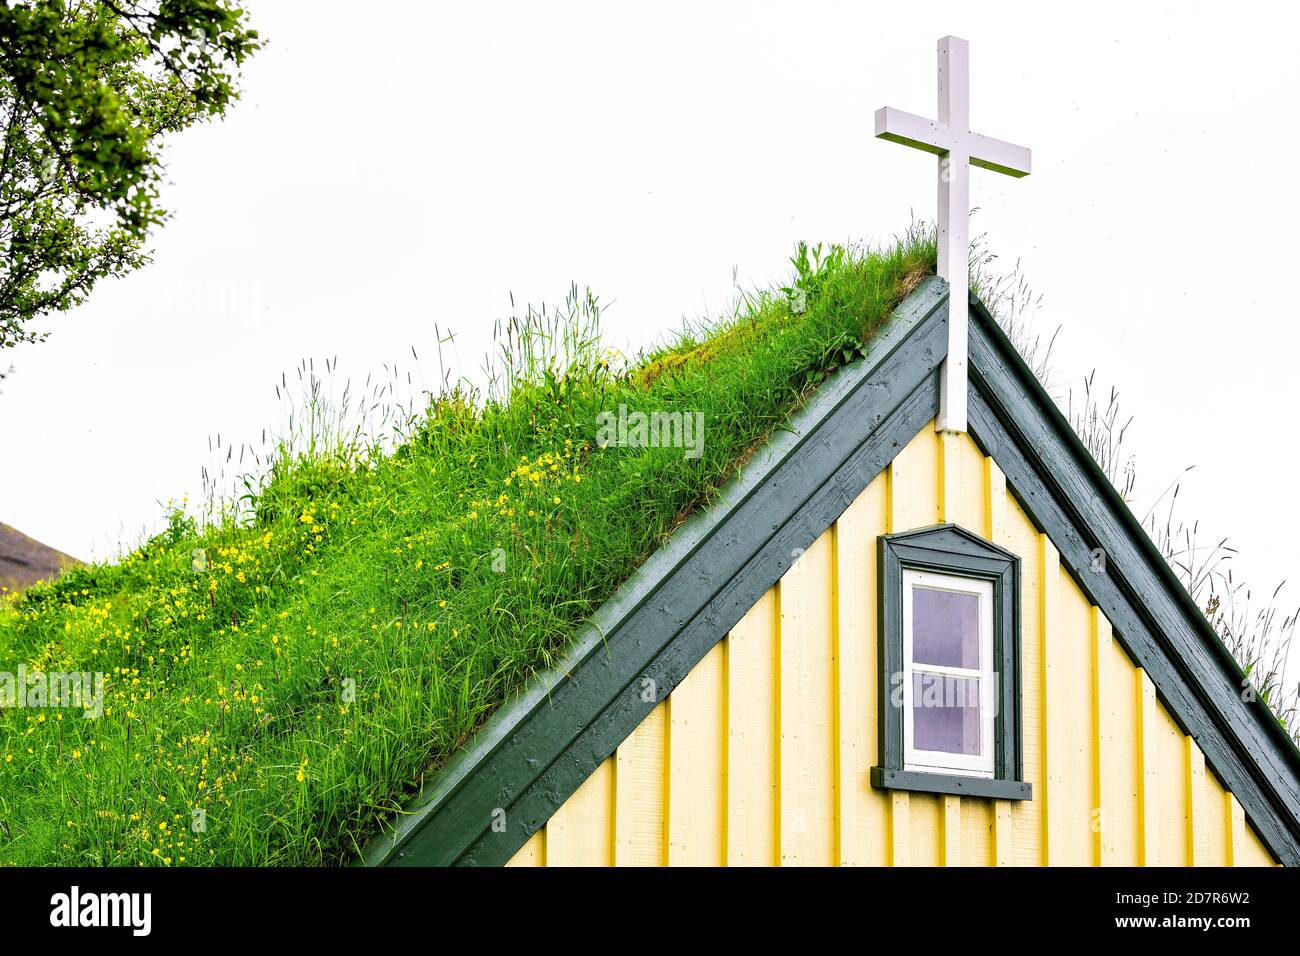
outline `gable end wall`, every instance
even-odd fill
[[[1152,682],[1114,639],[1110,624],[1061,566],[1056,546],[1026,517],[997,465],[966,435],[939,435],[928,424],[871,484],[510,861],[512,865],[1268,865],[1274,861],[1235,799],[1207,769],[1204,754],[1158,700]],[[874,790],[867,779],[876,761],[876,537],[951,521],[1021,556],[1024,771],[1035,798],[1024,802]]]

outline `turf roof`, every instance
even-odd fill
[[[934,264],[933,240],[913,233],[888,250],[799,254],[790,288],[747,297],[730,319],[681,338],[628,370],[612,366],[580,322],[541,330],[564,339],[540,341],[536,328],[517,343],[504,399],[482,403],[456,392],[432,402],[394,454],[331,445],[282,455],[240,518],[202,529],[178,513],[164,532],[116,562],[75,568],[54,584],[35,586],[0,611],[0,671],[98,671],[107,675],[103,717],[15,708],[0,713],[0,863],[235,865],[334,863],[354,859],[365,840],[500,705],[558,659],[584,620],[801,405],[833,369],[868,350],[873,332]],[[597,415],[619,409],[704,414],[705,437],[700,458],[686,458],[681,448],[597,448]],[[590,299],[573,303],[579,317],[595,308]]]

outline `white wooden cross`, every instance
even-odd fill
[[[938,274],[949,283],[948,352],[941,371],[939,431],[965,432],[967,425],[968,284],[969,236],[969,164],[1016,177],[1030,174],[1030,149],[969,132],[969,47],[965,40],[950,36],[938,40],[938,121],[931,120],[884,106],[875,113],[876,136],[936,154],[939,158],[938,211]]]

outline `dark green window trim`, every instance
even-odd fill
[[[878,585],[879,708],[878,723],[880,765],[870,771],[873,787],[1016,800],[1032,799],[1032,786],[1023,780],[1020,720],[1021,681],[1019,643],[1020,560],[1016,555],[951,523],[879,538]],[[993,664],[1000,677],[998,709],[994,723],[994,778],[905,770],[902,709],[892,705],[893,675],[903,673],[903,570],[930,571],[991,582],[993,587]]]
[[[893,770],[878,766],[871,769],[871,784],[878,789],[897,790],[1013,800],[1029,800],[1032,796],[1031,785],[1027,782],[976,777],[953,774]]]

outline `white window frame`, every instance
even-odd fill
[[[921,772],[939,772],[989,778],[995,777],[995,709],[997,676],[994,664],[993,581],[904,568],[902,621],[903,641],[903,745],[905,770]],[[913,745],[913,675],[918,672],[923,675],[944,675],[966,678],[977,678],[979,682],[981,716],[979,756],[916,749]],[[979,600],[979,669],[926,664],[913,664],[912,591],[918,587],[976,595]]]

